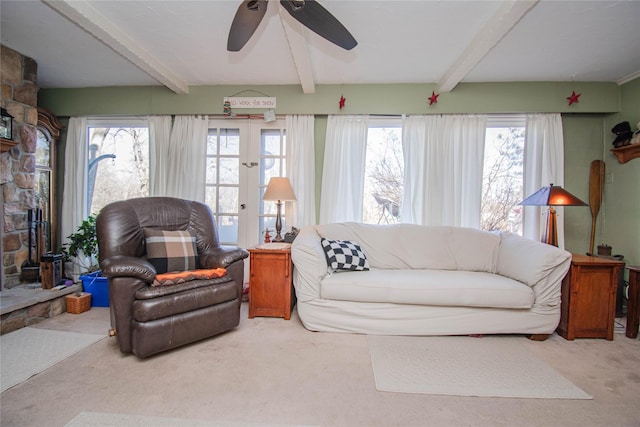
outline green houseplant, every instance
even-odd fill
[[[90,215],[87,219],[83,220],[75,232],[67,237],[68,242],[64,244],[61,250],[65,262],[71,262],[80,268],[81,273],[92,272],[98,270],[98,249],[96,228],[95,217]]]
[[[68,242],[64,244],[62,249],[63,257],[66,262],[72,262],[75,270],[76,265],[80,271],[80,276],[78,277],[82,283],[84,291],[92,294],[91,306],[109,307],[108,286],[107,278],[102,276],[98,264],[98,248],[95,216],[90,216],[80,224],[75,232],[68,236]]]

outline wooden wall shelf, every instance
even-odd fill
[[[3,153],[8,151],[13,147],[19,143],[17,141],[9,140],[4,138],[0,138],[0,146],[1,150],[0,152]]]
[[[618,159],[619,162],[623,164],[635,158],[640,157],[640,144],[633,144],[622,147],[616,148],[610,150]]]

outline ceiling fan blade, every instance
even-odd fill
[[[239,51],[249,40],[259,25],[266,13],[268,2],[267,0],[244,0],[239,7],[233,19],[228,38],[227,47],[227,51]]]
[[[322,6],[314,0],[280,0],[281,5],[298,21],[314,32],[322,37],[346,50],[350,50],[357,45],[357,41],[341,23],[328,11]]]

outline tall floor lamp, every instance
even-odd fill
[[[277,213],[275,227],[276,225],[276,237],[271,241],[278,242],[283,242],[284,240],[281,234],[282,226],[281,211],[282,201],[292,201],[297,199],[288,178],[284,177],[272,177],[269,182],[263,197],[263,200],[268,201],[277,201]]]
[[[542,242],[552,245],[558,246],[556,211],[554,206],[586,206],[588,205],[561,187],[551,184],[548,186],[543,187],[519,203],[519,205],[528,206],[548,206],[548,212],[546,220],[546,225],[542,239]]]

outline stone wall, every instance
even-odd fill
[[[20,284],[21,264],[28,259],[28,229],[27,210],[35,207],[35,157],[37,133],[36,128],[38,121],[37,100],[38,86],[36,85],[37,65],[34,60],[4,46],[0,46],[1,51],[0,64],[1,104],[13,117],[13,139],[19,143],[0,155],[0,214],[2,218],[2,226],[0,233],[2,248],[1,276],[2,289],[12,288]]]

